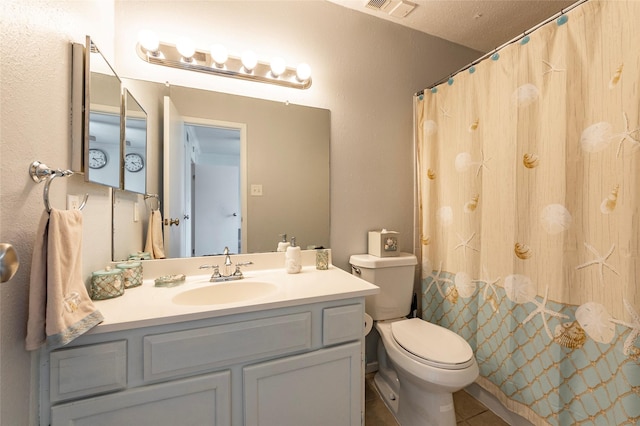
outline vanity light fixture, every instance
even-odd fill
[[[284,60],[280,57],[274,57],[271,61],[270,65],[271,73],[274,78],[278,78],[286,69],[286,64]]]
[[[302,64],[299,64],[296,70],[296,77],[298,81],[302,82],[307,80],[310,79],[311,75],[311,69],[309,65],[305,63],[300,63]]]
[[[138,41],[147,54],[153,56],[159,56],[159,40],[157,36],[153,31],[147,30],[141,30],[138,35]]]
[[[242,54],[241,59],[241,60],[244,70],[248,73],[252,73],[256,66],[258,62],[256,54],[252,51],[246,51]]]
[[[195,48],[194,44],[192,40],[186,37],[182,37],[177,41],[176,48],[182,57],[181,61],[188,63],[191,63],[193,59],[193,55],[195,54]]]
[[[215,44],[211,46],[211,56],[213,60],[215,67],[220,68],[224,68],[225,64],[228,59],[228,53],[226,47],[220,44]]]
[[[229,55],[226,48],[218,43],[211,46],[209,51],[196,49],[192,41],[183,37],[174,45],[160,41],[152,31],[144,30],[139,32],[139,39],[135,50],[141,59],[148,63],[216,75],[273,84],[292,88],[307,89],[312,85],[311,69],[307,63],[300,64],[296,67],[288,67],[282,58],[275,58],[268,62],[260,61],[255,53],[248,51],[239,56]]]

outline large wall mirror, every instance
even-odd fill
[[[146,112],[150,133],[157,133],[157,138],[148,138],[149,154],[154,151],[159,159],[164,157],[163,165],[147,171],[150,181],[155,181],[159,189],[164,220],[165,250],[167,257],[182,257],[220,254],[227,245],[232,252],[252,253],[276,251],[280,233],[295,237],[301,247],[329,246],[330,203],[330,111],[323,109],[137,80],[125,80],[126,87],[133,86]],[[123,240],[129,239],[127,227],[120,228],[120,213],[114,208],[114,247],[124,247]],[[122,260],[127,253],[114,253],[114,260]],[[123,207],[123,217],[131,212]],[[116,199],[114,205],[127,204]]]

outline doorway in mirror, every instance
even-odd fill
[[[189,164],[185,169],[190,171],[191,177],[185,183],[191,188],[185,188],[185,194],[192,194],[188,203],[191,207],[191,230],[192,256],[202,256],[220,254],[225,247],[229,247],[231,252],[240,253],[242,249],[241,240],[242,231],[241,202],[241,134],[239,128],[197,124],[185,122],[186,141],[190,148]]]

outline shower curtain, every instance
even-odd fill
[[[603,1],[589,0],[416,98],[415,103],[423,318],[458,332],[472,345],[480,368],[478,384],[495,396],[507,407],[537,425],[636,425],[640,423],[640,32],[640,1]]]

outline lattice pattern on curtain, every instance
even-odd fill
[[[640,419],[640,2],[591,0],[419,97],[416,108],[420,225],[422,248],[423,318],[454,330],[466,338],[475,350],[481,373],[478,383],[497,397],[509,408],[539,425],[638,425]]]

